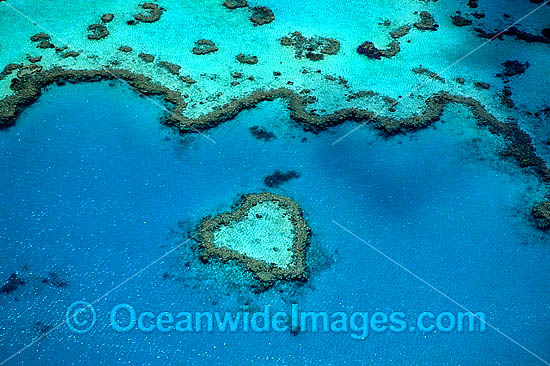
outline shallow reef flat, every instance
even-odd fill
[[[206,218],[202,220],[199,230],[199,244],[202,252],[201,259],[206,263],[214,257],[225,262],[233,260],[243,265],[247,270],[252,272],[265,289],[270,286],[277,280],[304,281],[307,277],[306,250],[309,243],[311,229],[305,221],[301,209],[298,204],[289,198],[265,192],[264,193],[244,195],[236,204],[231,212],[219,214],[213,218]]]

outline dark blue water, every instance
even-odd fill
[[[483,333],[372,333],[364,340],[353,340],[349,334],[230,333],[115,333],[108,325],[108,313],[115,304],[127,303],[142,311],[232,311],[247,303],[284,308],[295,302],[308,311],[402,311],[411,319],[422,312],[462,311],[458,306],[335,224],[334,220],[470,310],[485,312],[490,324],[541,357],[549,359],[550,249],[549,240],[528,223],[529,207],[545,193],[536,179],[496,155],[502,142],[485,131],[476,129],[467,110],[451,108],[437,126],[410,135],[386,139],[365,127],[334,146],[333,142],[354,126],[348,124],[314,136],[294,127],[281,103],[266,103],[207,133],[214,143],[199,135],[181,137],[159,123],[164,112],[123,87],[102,83],[54,88],[23,113],[15,127],[0,133],[0,279],[4,281],[15,271],[27,282],[10,294],[0,294],[0,359],[4,359],[40,335],[41,325],[63,322],[67,307],[76,300],[93,301],[182,242],[200,218],[229,209],[240,194],[266,190],[262,179],[276,170],[296,170],[301,176],[271,191],[291,197],[301,205],[313,231],[313,255],[319,262],[307,286],[278,288],[256,296],[235,280],[225,280],[220,268],[199,264],[189,242],[123,285],[95,305],[99,321],[90,333],[80,336],[62,326],[6,364],[172,365],[181,364],[242,364],[248,361],[287,364],[540,364],[537,359],[492,328]],[[278,136],[270,143],[255,139],[247,129],[254,125],[263,126]],[[69,285],[56,287],[41,280],[53,271]]]

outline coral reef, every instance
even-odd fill
[[[541,229],[546,230],[550,229],[550,201],[545,201],[536,206],[532,210],[532,215],[534,220],[537,227]]]
[[[37,42],[48,41],[51,39],[49,35],[45,33],[41,32],[42,33],[38,33],[32,36],[31,36],[30,40],[33,42]]]
[[[264,177],[264,185],[271,188],[277,188],[290,180],[299,178],[300,174],[294,170],[286,172],[281,171],[277,170],[269,176]]]
[[[439,26],[435,21],[433,17],[429,12],[423,11],[420,14],[420,21],[415,23],[414,22],[414,27],[422,31],[435,31],[437,30]]]
[[[397,39],[401,38],[405,36],[410,32],[411,28],[411,26],[409,25],[404,25],[390,32],[390,36],[395,39]]]
[[[259,7],[254,7],[250,9],[252,13],[249,19],[254,25],[255,26],[259,26],[267,24],[273,22],[275,18],[273,11],[267,7],[263,6]]]
[[[169,72],[174,75],[179,75],[179,72],[181,68],[181,66],[165,61],[160,61],[156,64],[159,66],[165,69]]]
[[[518,124],[513,122],[502,122],[488,112],[484,106],[474,98],[450,94],[446,92],[439,92],[426,99],[424,108],[420,113],[404,118],[398,119],[377,114],[367,109],[345,108],[323,116],[305,110],[309,100],[286,88],[267,90],[256,90],[247,96],[237,99],[195,119],[184,117],[183,112],[187,105],[180,93],[153,82],[148,77],[125,70],[115,69],[93,70],[68,70],[58,67],[13,79],[10,87],[14,93],[0,100],[0,126],[8,126],[14,123],[21,110],[26,106],[35,102],[41,94],[43,88],[54,83],[71,82],[92,82],[103,80],[122,79],[126,81],[137,91],[145,95],[160,95],[173,106],[163,122],[178,129],[183,133],[191,133],[211,128],[232,119],[243,110],[253,108],[261,102],[282,99],[287,100],[291,118],[302,125],[305,130],[316,132],[347,121],[352,121],[369,123],[387,135],[393,135],[424,128],[440,120],[447,104],[462,105],[470,109],[479,126],[484,126],[493,134],[503,137],[506,142],[506,147],[502,153],[503,156],[513,158],[521,168],[527,168],[546,183],[550,183],[550,173],[543,159],[537,155],[530,136],[520,128]]]
[[[399,42],[393,41],[389,44],[387,49],[383,50],[378,49],[372,42],[366,41],[361,44],[357,49],[358,53],[366,56],[371,59],[379,60],[383,57],[387,58],[391,58],[400,52],[400,47]]]
[[[218,259],[223,262],[234,261],[240,264],[248,271],[252,273],[261,285],[261,290],[272,286],[276,280],[295,281],[305,281],[307,277],[306,251],[309,244],[311,230],[304,219],[301,209],[298,204],[289,198],[266,192],[264,193],[243,195],[230,212],[220,214],[212,218],[208,217],[202,220],[199,229],[199,248],[201,252],[201,260],[206,263],[212,259]]]
[[[472,24],[472,21],[463,17],[464,16],[458,15],[454,15],[452,16],[451,17],[452,23],[456,26],[461,27],[468,26]]]
[[[140,13],[134,16],[134,19],[139,22],[146,23],[153,23],[160,20],[162,13],[166,10],[153,3],[147,2],[141,6],[145,12]]]
[[[508,60],[503,63],[504,68],[504,72],[496,75],[497,77],[506,78],[522,74],[528,69],[530,65],[529,62],[523,63],[520,62],[515,60]]]
[[[282,37],[280,43],[284,46],[294,47],[295,53],[295,58],[300,59],[305,57],[313,61],[318,61],[323,59],[325,55],[334,55],[338,53],[340,49],[340,42],[333,38],[317,37],[312,37],[308,38],[304,36],[299,32],[295,31],[288,36]]]
[[[21,66],[18,71],[17,73],[17,77],[19,78],[39,72],[44,68],[40,65],[32,64],[29,65]]]
[[[237,54],[236,59],[237,61],[243,64],[246,64],[253,65],[258,63],[258,59],[257,56],[247,55],[246,55],[242,53],[238,55]]]
[[[418,68],[413,68],[412,71],[417,74],[424,75],[425,75],[434,80],[441,81],[439,82],[445,83],[446,81],[445,79],[436,73],[426,68],[420,67]]]
[[[87,37],[90,40],[98,40],[106,38],[109,34],[109,32],[106,26],[102,24],[93,24],[87,27],[88,31],[90,32]]]
[[[108,13],[104,14],[103,14],[101,18],[101,21],[105,23],[110,23],[114,18],[114,14]]]
[[[4,294],[8,294],[13,292],[16,291],[19,286],[27,284],[25,283],[27,282],[18,277],[17,273],[12,273],[7,280],[0,288],[0,293]]]
[[[222,5],[229,9],[234,9],[246,7],[248,6],[248,4],[246,0],[226,0]]]
[[[270,141],[276,138],[275,134],[261,127],[257,126],[253,126],[249,128],[250,133],[256,138],[256,139],[265,141],[266,142]]]
[[[142,53],[141,52],[138,56],[139,58],[148,63],[152,63],[154,60],[154,56],[150,54]]]
[[[474,85],[475,88],[479,89],[483,89],[485,90],[490,89],[491,85],[487,83],[483,82],[475,82]]]
[[[479,37],[490,39],[497,39],[502,40],[504,36],[509,36],[513,37],[517,40],[523,41],[529,43],[537,43],[550,44],[550,35],[549,37],[550,30],[543,30],[541,35],[532,34],[528,32],[520,30],[520,29],[514,26],[503,31],[499,31],[489,32],[479,28],[474,29],[477,33]]]
[[[79,56],[80,56],[80,52],[74,51],[70,51],[65,53],[60,57],[64,58],[68,58],[70,57],[75,58]]]
[[[47,277],[42,279],[42,283],[50,285],[57,288],[63,288],[68,286],[69,284],[66,280],[62,279],[58,274],[54,272],[50,272]]]
[[[122,53],[123,52],[128,53],[132,51],[133,50],[132,47],[128,46],[123,46],[119,47],[119,49]]]
[[[201,39],[197,41],[196,40],[195,46],[192,50],[193,54],[198,55],[204,55],[218,51],[218,48],[213,41],[205,39]]]

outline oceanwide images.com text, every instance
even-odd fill
[[[292,304],[289,312],[272,310],[271,306],[264,306],[262,311],[253,312],[211,312],[163,311],[159,312],[147,311],[139,311],[130,304],[116,304],[106,316],[107,323],[115,332],[125,333],[136,331],[146,332],[181,333],[206,332],[253,332],[264,333],[271,332],[312,333],[347,333],[354,339],[360,340],[365,339],[372,333],[382,333],[389,332],[396,333],[409,332],[434,333],[438,332],[481,333],[486,331],[486,315],[482,312],[423,312],[412,317],[400,311],[388,312],[348,312],[302,311],[297,304]],[[97,313],[91,304],[79,300],[69,307],[66,314],[66,322],[69,329],[76,333],[83,334],[92,330],[98,319]]]

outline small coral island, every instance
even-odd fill
[[[311,230],[303,217],[302,210],[296,202],[289,198],[265,192],[264,193],[243,195],[230,212],[221,213],[214,217],[207,217],[202,220],[199,229],[199,248],[201,252],[201,260],[206,263],[213,259],[218,259],[224,262],[235,261],[250,271],[259,282],[262,288],[268,288],[278,280],[295,281],[305,281],[307,277],[306,250],[309,244]]]

